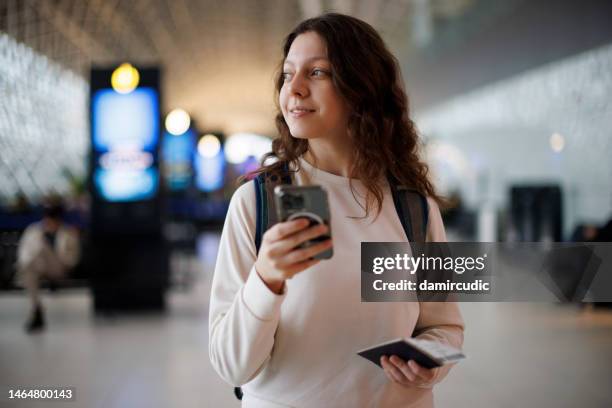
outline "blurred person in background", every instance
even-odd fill
[[[254,181],[243,184],[232,197],[222,236],[212,285],[209,324],[209,351],[212,365],[225,381],[243,388],[243,407],[327,406],[432,408],[434,386],[446,376],[450,367],[426,368],[393,355],[382,357],[382,369],[354,354],[358,350],[393,338],[413,336],[461,348],[463,341],[463,321],[456,303],[414,302],[363,303],[360,298],[360,242],[407,242],[407,237],[396,211],[387,179],[388,172],[403,185],[413,186],[428,202],[427,241],[447,241],[436,194],[427,174],[427,168],[418,155],[418,134],[408,114],[408,101],[402,86],[398,64],[376,31],[369,24],[349,16],[331,13],[302,22],[285,38],[283,65],[276,82],[279,111],[276,120],[280,136],[273,143],[273,152],[266,156],[279,159],[258,171],[282,175],[282,166],[289,166],[297,185],[321,185],[328,193],[335,255],[324,262],[312,257],[332,247],[330,238],[302,249],[298,245],[329,232],[325,224],[312,225],[305,219],[277,223],[265,232],[258,252],[256,246],[256,197]]]
[[[29,333],[43,329],[45,325],[44,313],[40,295],[40,285],[42,278],[55,282],[66,277],[70,269],[76,265],[80,257],[80,245],[78,231],[72,227],[65,224],[63,220],[64,208],[60,203],[50,203],[44,207],[42,220],[29,225],[25,230],[18,244],[17,257],[17,267],[18,281],[26,290],[31,300],[31,313],[24,329]]]

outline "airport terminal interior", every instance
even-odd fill
[[[209,356],[209,318],[211,291],[220,240],[231,198],[244,176],[249,181],[277,136],[275,82],[283,56],[283,39],[300,21],[332,11],[356,17],[375,27],[397,60],[409,101],[409,113],[419,131],[421,156],[427,164],[437,192],[447,199],[441,214],[449,242],[504,243],[515,247],[532,242],[536,248],[584,243],[602,251],[595,267],[593,258],[552,265],[580,280],[570,292],[561,289],[549,298],[530,297],[529,290],[513,298],[458,302],[465,324],[463,352],[466,356],[434,390],[435,407],[611,407],[612,399],[612,197],[612,3],[605,0],[27,0],[0,0],[0,407],[240,407],[235,388],[218,374]],[[74,394],[72,402],[9,398],[9,390],[30,387],[70,388]],[[49,251],[26,248],[36,234]],[[325,406],[345,406],[339,398]],[[307,337],[334,333],[303,333]]]

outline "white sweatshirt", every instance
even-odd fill
[[[376,210],[367,218],[347,218],[351,216],[363,217],[364,212],[351,193],[347,178],[318,170],[304,160],[300,160],[301,168],[294,179],[296,185],[317,184],[326,189],[329,198],[334,256],[300,273],[286,283],[284,293],[278,296],[268,289],[255,270],[256,251],[254,242],[256,214],[255,191],[253,181],[241,185],[232,198],[222,234],[212,287],[209,317],[209,353],[214,368],[226,382],[242,387],[244,394],[242,407],[433,407],[432,387],[406,387],[392,383],[379,367],[359,356],[355,353],[369,346],[400,337],[415,336],[437,340],[460,348],[463,341],[463,322],[456,303],[424,303],[412,302],[362,303],[360,284],[360,245],[361,241],[378,242],[407,242],[406,237],[395,209],[389,189],[385,188],[382,212],[374,221]],[[430,198],[428,241],[446,241],[445,233],[438,206]],[[365,197],[365,188],[358,180],[352,180],[360,201]],[[441,380],[450,369],[443,367],[431,385]]]

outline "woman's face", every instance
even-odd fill
[[[293,42],[283,65],[283,74],[284,82],[279,94],[279,102],[282,113],[292,135],[297,138],[313,139],[318,138],[343,138],[347,136],[347,128],[349,107],[333,84],[331,74],[331,64],[327,57],[327,48],[323,39],[315,32],[311,31],[298,35]]]

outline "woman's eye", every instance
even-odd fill
[[[286,81],[290,80],[292,76],[292,73],[288,72],[283,72],[282,75],[283,80]]]
[[[321,77],[329,74],[328,73],[328,72],[324,70],[320,69],[315,69],[312,71],[312,75],[316,77]]]

